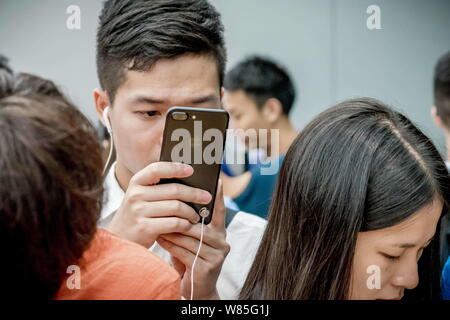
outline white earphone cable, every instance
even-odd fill
[[[191,295],[190,300],[193,300],[194,292],[194,271],[195,265],[197,260],[202,246],[204,230],[204,223],[205,217],[202,217],[201,225],[201,229],[200,242],[196,255],[194,259],[193,264],[191,270]]]
[[[109,163],[110,163],[113,152],[114,147],[114,143],[112,134],[110,134],[110,149],[108,157],[103,169],[102,176],[106,175],[105,174],[106,169],[109,167]]]
[[[103,119],[104,124],[106,128],[110,138],[110,148],[108,157],[103,169],[102,176],[104,177],[106,169],[109,167],[109,163],[110,163],[114,147],[114,143],[113,138],[112,129],[108,118],[109,114],[110,107],[108,105],[103,111],[102,117]]]

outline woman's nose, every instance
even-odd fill
[[[394,286],[401,287],[407,289],[413,289],[418,286],[419,281],[418,270],[418,266],[417,261],[414,261],[414,263],[408,263],[408,265],[403,266],[398,269],[395,276],[394,277],[392,282]]]

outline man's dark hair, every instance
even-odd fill
[[[448,52],[439,59],[435,67],[434,76],[434,103],[437,109],[437,113],[441,118],[446,126],[450,129],[450,52]]]
[[[10,93],[12,85],[12,78],[13,72],[8,63],[8,59],[4,56],[0,54],[0,96],[5,95]]]
[[[224,30],[220,15],[212,5],[206,0],[109,0],[105,2],[99,18],[99,26],[97,34],[97,71],[101,87],[107,91],[112,102],[117,90],[125,79],[126,70],[143,71],[148,71],[154,63],[161,59],[168,58],[173,58],[187,53],[211,55],[217,63],[220,87],[222,84],[226,60],[226,53],[223,35]]]
[[[9,59],[4,56],[0,54],[0,71],[5,71],[10,74],[14,73],[13,72],[11,68],[8,63]]]
[[[93,238],[96,231],[96,225],[101,209],[103,188],[101,152],[95,130],[87,119],[68,100],[51,81],[27,74],[10,75],[11,79],[4,83],[5,88],[0,87],[0,235],[1,250],[4,259],[0,267],[0,273],[6,276],[2,284],[10,298],[26,297],[49,299],[54,297],[67,274],[67,268],[73,264],[77,264]]]
[[[243,90],[249,97],[253,99],[260,109],[269,98],[276,98],[281,102],[284,114],[288,116],[294,102],[296,93],[294,86],[287,71],[275,62],[267,58],[256,56],[251,56],[238,64],[225,75],[224,86],[226,90],[231,91]]]

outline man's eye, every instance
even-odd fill
[[[141,112],[138,113],[142,114],[145,117],[153,117],[158,115],[161,113],[158,111],[145,111]]]
[[[159,112],[157,111],[148,111],[145,113],[149,116],[153,116],[158,115]]]
[[[385,253],[381,253],[384,257],[390,260],[396,260],[400,258],[400,256],[393,256]]]

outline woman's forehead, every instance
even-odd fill
[[[401,247],[408,247],[414,245],[421,246],[434,236],[438,222],[442,212],[443,202],[439,200],[436,200],[418,210],[407,219],[397,224],[390,227],[367,232],[367,235],[374,240],[376,239],[378,243]]]

